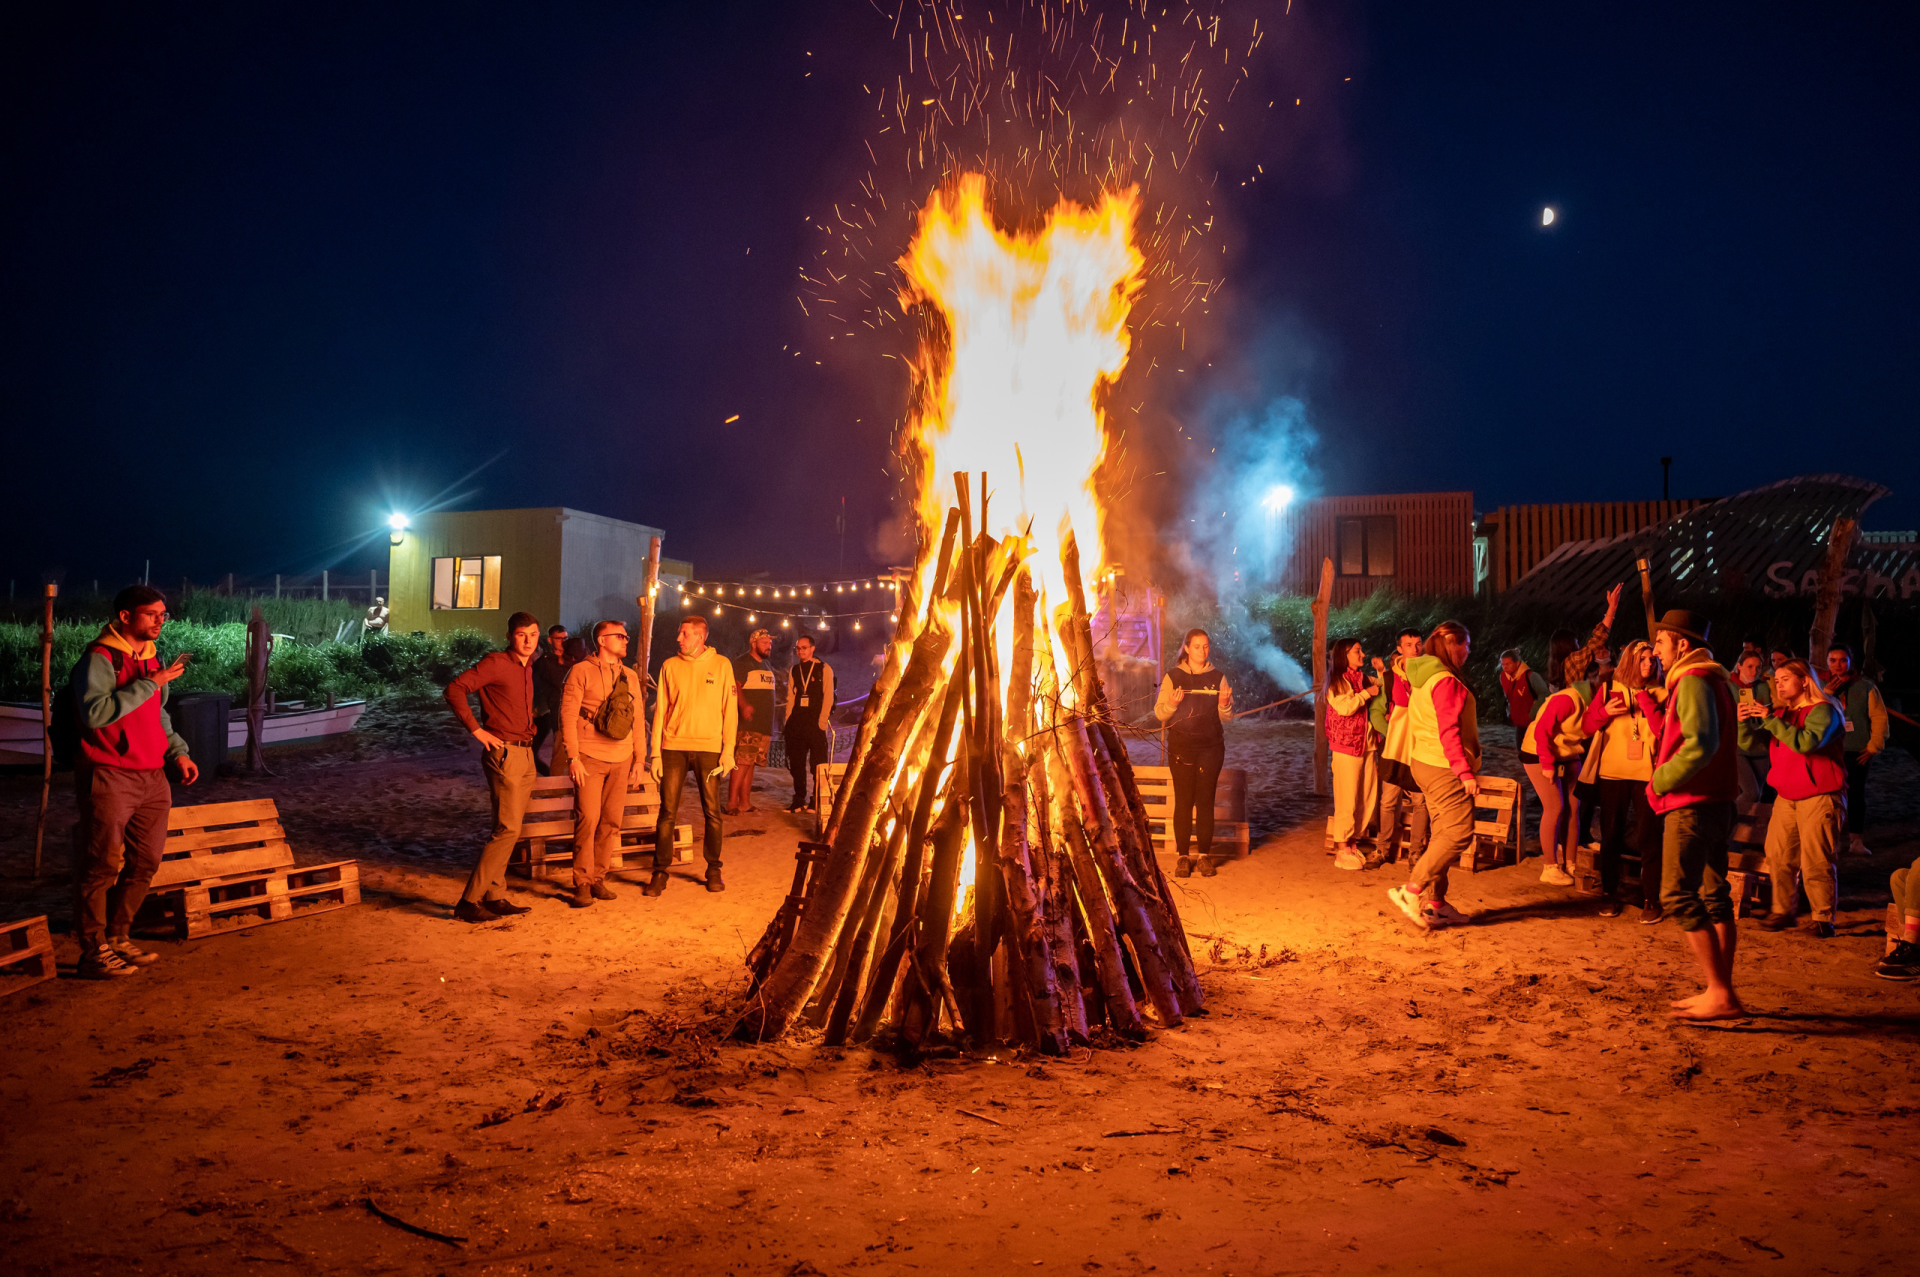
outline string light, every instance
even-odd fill
[[[757,623],[757,615],[751,612],[747,615],[747,621],[750,623]],[[857,627],[857,621],[856,623],[856,629]]]
[[[783,618],[780,623],[782,629],[790,628],[790,620]]]

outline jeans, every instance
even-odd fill
[[[1659,908],[1660,858],[1658,821],[1646,799],[1646,781],[1601,777],[1597,782],[1599,794],[1598,815],[1600,852],[1599,863],[1603,895],[1610,900],[1620,900],[1623,858],[1629,851],[1638,856],[1641,866],[1641,904]]]
[[[1858,753],[1848,752],[1844,757],[1847,785],[1847,796],[1845,830],[1850,835],[1863,835],[1866,823],[1867,799],[1867,777],[1871,759]]]
[[[809,805],[810,783],[817,765],[832,762],[827,737],[815,720],[788,719],[783,732],[793,789],[793,806],[798,807]]]
[[[1732,801],[1708,801],[1674,809],[1663,816],[1662,906],[1683,930],[1695,931],[1718,923],[1733,924],[1734,912],[1727,875],[1729,842],[1736,808]]]
[[[659,822],[655,833],[654,872],[664,872],[673,862],[674,829],[684,783],[690,772],[694,774],[704,818],[703,850],[710,874],[720,870],[724,835],[724,822],[720,779],[713,774],[719,763],[719,753],[663,749]]]
[[[82,765],[76,767],[76,792],[80,819],[75,831],[75,932],[85,955],[99,946],[107,935],[126,936],[164,856],[172,794],[164,771]]]
[[[1197,840],[1199,856],[1210,856],[1213,832],[1215,797],[1218,778],[1224,761],[1224,743],[1194,751],[1186,760],[1176,756],[1170,759],[1173,805],[1172,822],[1176,854],[1187,856],[1190,841]]]
[[[511,744],[499,749],[487,749],[482,765],[489,787],[493,813],[492,835],[482,851],[468,880],[462,899],[471,903],[502,898],[506,866],[514,846],[519,841],[521,825],[536,777],[535,756],[532,747]]]

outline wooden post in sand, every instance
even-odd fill
[[[636,600],[641,618],[635,656],[643,690],[647,684],[652,632],[656,614],[656,600],[661,544],[661,537],[650,537],[649,551],[643,579],[643,588]]]
[[[43,628],[41,638],[41,692],[43,773],[34,848],[33,875],[36,880],[41,876],[44,835],[48,807],[53,760],[51,736],[52,710],[51,675],[51,657],[53,642],[53,614],[58,585],[48,582],[44,587],[43,614]]]
[[[250,775],[271,775],[264,763],[263,741],[268,685],[269,663],[272,635],[257,604],[252,610],[247,629],[248,640],[246,658],[247,693],[248,697],[246,710],[247,736],[245,768]]]
[[[1810,632],[1808,658],[1809,664],[1816,672],[1824,670],[1827,650],[1832,641],[1840,600],[1845,562],[1858,529],[1857,521],[1849,518],[1835,519],[1819,571],[1813,624]]]
[[[1326,684],[1328,655],[1328,618],[1334,575],[1331,557],[1324,558],[1319,589],[1312,605],[1313,633],[1312,667],[1314,718],[1314,793],[1323,797],[1329,793],[1329,762],[1325,731],[1326,710],[1324,689]]]

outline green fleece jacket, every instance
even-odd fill
[[[1740,719],[1737,728],[1737,746],[1741,754],[1751,758],[1766,758],[1769,754],[1769,743],[1772,738],[1766,725],[1767,719]],[[1733,684],[1737,701],[1742,691],[1749,691],[1755,701],[1764,706],[1771,706],[1771,686],[1767,681],[1761,680],[1743,690],[1737,683]]]
[[[1677,743],[1669,744],[1663,736],[1651,782],[1651,793],[1664,796],[1682,792],[1701,779],[1721,747],[1721,728],[1716,707],[1715,684],[1728,682],[1725,673],[1705,650],[1695,649],[1683,656],[1668,673],[1666,680],[1668,700],[1679,729]],[[1643,693],[1643,707],[1651,721],[1664,721],[1660,709]],[[1701,675],[1684,673],[1698,666],[1707,667]]]

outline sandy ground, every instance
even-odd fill
[[[622,885],[619,900],[574,912],[545,884],[522,889],[532,915],[473,929],[448,917],[487,807],[475,761],[461,749],[408,742],[375,722],[361,740],[275,755],[276,779],[202,784],[191,801],[274,796],[302,859],[361,857],[367,892],[362,906],[192,943],[157,942],[163,960],[132,981],[47,983],[2,1001],[0,1241],[12,1272],[952,1272],[1223,1273],[1727,1271],[1757,1263],[1770,1273],[1898,1271],[1913,1246],[1920,989],[1873,979],[1888,871],[1920,852],[1912,760],[1893,758],[1876,775],[1876,858],[1846,865],[1842,937],[1827,943],[1745,929],[1740,964],[1753,1019],[1718,1028],[1671,1026],[1663,1006],[1694,983],[1674,928],[1595,918],[1592,905],[1513,867],[1458,880],[1453,897],[1484,914],[1476,927],[1422,937],[1394,921],[1384,873],[1338,873],[1320,849],[1323,807],[1303,794],[1307,735],[1295,724],[1236,727],[1232,762],[1253,768],[1256,854],[1179,888],[1213,1013],[1142,1045],[1041,1060],[1013,1050],[900,1067],[891,1056],[800,1040],[755,1048],[715,1042],[702,1028],[743,986],[741,959],[786,891],[796,823],[777,809],[732,821],[724,895],[682,877],[657,901]],[[65,930],[64,888],[26,878],[36,780],[0,776],[0,917],[47,912]],[[784,807],[786,778],[762,772],[761,807]],[[56,790],[56,829],[68,827],[72,799]],[[459,1242],[408,1233],[368,1207],[395,1218]]]

